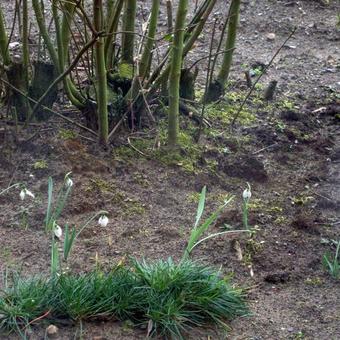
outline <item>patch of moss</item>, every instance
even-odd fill
[[[145,188],[148,188],[150,185],[150,183],[146,176],[138,172],[135,172],[133,175],[133,179],[135,182],[136,183]]]
[[[115,159],[123,161],[128,161],[128,160],[142,157],[142,155],[134,149],[140,150],[139,151],[148,155],[151,150],[152,152],[153,141],[152,139],[148,139],[138,138],[139,139],[135,139],[131,140],[131,145],[133,146],[128,145],[124,145],[116,147],[113,151],[113,155]]]
[[[283,208],[273,202],[273,203],[269,201],[265,201],[260,199],[251,199],[250,204],[249,202],[248,207],[249,211],[260,211],[266,213],[281,213],[283,212]]]
[[[277,132],[283,133],[285,130],[287,126],[286,125],[286,124],[281,121],[277,121],[275,125],[275,128]]]
[[[197,100],[198,101],[199,101],[203,98],[205,90],[204,92],[204,89],[195,89],[195,97]]]
[[[305,205],[315,200],[316,199],[312,196],[306,196],[300,195],[302,196],[297,196],[292,198],[291,201],[292,205]]]
[[[110,200],[119,207],[122,211],[123,216],[143,215],[146,211],[145,205],[140,202],[139,200],[134,198],[128,197],[126,193],[122,191],[118,190],[115,190],[113,198]]]
[[[264,84],[258,83],[255,85],[255,90],[259,91],[263,91],[265,87]]]
[[[252,263],[253,256],[263,251],[264,247],[264,241],[258,241],[254,238],[249,238],[246,242],[244,254],[243,259],[244,264],[247,265],[251,265]]]
[[[110,181],[106,181],[101,178],[97,177],[90,179],[90,183],[85,190],[86,191],[98,191],[102,193],[112,193],[116,191],[116,187],[115,183]]]
[[[243,99],[245,95],[239,95],[236,93],[229,93],[227,99],[228,103],[223,102],[211,104],[206,107],[206,117],[211,120],[215,121],[225,126],[229,125],[233,120],[239,109],[239,104]],[[238,115],[238,122],[243,125],[248,125],[254,122],[256,119],[255,115],[245,106]]]
[[[47,169],[48,167],[47,161],[45,160],[38,160],[40,161],[36,161],[33,166],[33,167],[35,170],[42,169]]]
[[[321,286],[323,284],[323,280],[319,277],[315,276],[317,277],[313,277],[311,278],[309,277],[305,279],[305,284],[313,286]]]
[[[278,108],[288,110],[293,110],[295,108],[295,104],[294,102],[289,100],[290,99],[285,99],[278,101],[276,105],[277,105]]]
[[[178,141],[179,147],[173,150],[170,150],[166,148],[155,150],[154,155],[155,159],[157,159],[162,163],[166,165],[175,165],[180,166],[184,171],[192,173],[197,171],[197,162],[201,154],[202,149],[199,145],[194,142],[192,137],[188,133],[184,132],[180,132],[178,136]]]
[[[189,194],[188,193],[187,199],[188,201],[193,203],[197,203],[199,202],[200,194],[199,192],[194,192]]]
[[[69,129],[60,129],[58,132],[58,137],[65,140],[73,139],[77,138],[78,134],[77,132]]]
[[[127,198],[122,202],[121,203],[122,207],[124,216],[141,215],[145,214],[146,210],[144,205],[139,201],[133,198]]]
[[[163,120],[159,125],[158,138],[161,147],[157,148],[154,147],[155,142],[154,138],[140,138],[131,140],[129,145],[125,145],[114,148],[113,154],[114,158],[121,161],[128,162],[137,158],[143,158],[143,154],[145,158],[156,160],[165,165],[177,166],[181,167],[184,171],[191,173],[196,173],[200,171],[198,163],[204,150],[203,146],[196,143],[193,136],[197,129],[197,127],[194,129],[191,122],[185,121],[186,127],[179,132],[178,137],[178,147],[173,149],[166,148],[167,138],[166,124]],[[207,167],[212,170],[217,165],[212,162],[208,162]]]
[[[281,224],[286,223],[287,220],[285,216],[279,216],[275,219],[274,223],[277,224]]]

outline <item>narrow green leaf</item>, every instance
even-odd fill
[[[56,245],[54,234],[52,237],[51,254],[51,274],[54,275],[56,274],[58,269],[59,263],[59,257],[57,243]]]
[[[48,230],[50,225],[51,215],[52,200],[53,188],[53,182],[52,177],[49,177],[48,180],[48,201],[46,214],[45,225],[45,229]]]
[[[197,210],[196,219],[194,227],[195,228],[197,227],[200,220],[202,216],[204,210],[206,194],[206,186],[204,186],[200,194],[200,196]]]

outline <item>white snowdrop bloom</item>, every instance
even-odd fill
[[[109,220],[107,216],[103,215],[101,216],[100,217],[98,221],[98,224],[102,227],[106,227],[109,222]]]
[[[34,198],[35,198],[35,196],[32,192],[25,188],[23,189],[22,189],[19,195],[22,201],[23,200],[24,200],[26,196],[26,195],[31,197]]]
[[[25,189],[22,189],[20,192],[20,196],[21,200],[24,200],[25,196],[26,196]]]
[[[244,200],[249,200],[251,197],[251,192],[249,188],[248,188],[244,190],[242,196]]]
[[[56,224],[54,224],[54,231],[53,229],[55,236],[59,239],[60,239],[62,235],[62,230],[60,226]]]
[[[35,198],[35,195],[30,191],[26,189],[25,188],[26,192],[26,195],[31,196],[29,197]]]
[[[68,188],[72,187],[73,185],[74,184],[72,179],[68,177],[67,178],[65,183]]]

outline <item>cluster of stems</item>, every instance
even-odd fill
[[[4,68],[7,80],[14,98],[13,103],[18,119],[29,121],[35,118],[39,109],[44,108],[53,91],[63,88],[64,94],[75,107],[91,116],[96,126],[91,126],[97,133],[99,142],[104,145],[108,144],[110,134],[109,105],[115,106],[114,98],[123,96],[126,114],[133,120],[136,115],[140,116],[158,91],[166,86],[168,93],[168,143],[171,148],[178,144],[179,121],[180,89],[181,72],[183,68],[183,61],[201,33],[217,1],[213,0],[203,0],[197,5],[193,18],[188,22],[189,0],[178,0],[176,19],[173,26],[173,5],[171,0],[166,1],[168,27],[166,36],[172,35],[171,42],[166,49],[160,50],[158,44],[165,35],[158,30],[160,14],[160,0],[152,0],[150,15],[141,35],[136,26],[137,0],[93,0],[92,12],[85,9],[82,1],[74,0],[65,1],[59,0],[51,0],[48,4],[41,0],[32,0],[31,4],[26,0],[22,0],[17,6],[16,16],[19,16],[22,47],[21,61],[14,60],[9,48],[9,44],[11,37],[7,29],[4,14],[0,6],[0,68]],[[39,30],[40,50],[43,48],[55,70],[55,76],[45,87],[45,92],[39,95],[32,93],[32,84],[31,69],[35,67],[35,61],[29,57],[34,54],[29,43],[30,10],[34,15],[33,20]],[[223,55],[222,66],[215,80],[224,86],[228,78],[236,36],[240,0],[232,0],[230,9],[226,42],[226,51]],[[88,77],[89,89],[84,87],[77,70],[79,63],[83,66]],[[51,6],[52,26],[47,24],[44,5]],[[38,50],[38,60],[42,55]],[[11,30],[15,29],[16,19]],[[157,54],[158,61],[154,62]]]

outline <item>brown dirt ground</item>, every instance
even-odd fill
[[[257,120],[248,126],[239,126],[232,133],[224,132],[217,138],[204,137],[201,142],[214,147],[215,152],[207,151],[193,172],[188,173],[180,166],[167,166],[154,159],[147,159],[135,153],[129,161],[114,157],[112,150],[103,151],[86,138],[91,136],[57,119],[36,127],[31,127],[16,138],[4,119],[0,124],[4,127],[0,147],[0,189],[22,180],[37,196],[29,203],[19,201],[16,190],[0,198],[0,267],[22,268],[22,274],[47,273],[49,269],[49,239],[41,228],[46,204],[47,180],[50,175],[60,184],[66,172],[71,171],[75,187],[62,221],[78,224],[100,209],[109,210],[110,224],[103,230],[94,224],[83,233],[74,250],[71,265],[72,270],[79,272],[93,268],[96,252],[104,268],[108,268],[127,255],[152,259],[181,256],[194,218],[197,203],[194,198],[204,185],[208,186],[208,212],[217,206],[222,195],[229,193],[236,195],[234,204],[223,214],[214,228],[215,232],[226,223],[236,227],[240,225],[240,196],[247,181],[251,183],[253,192],[250,223],[260,228],[252,240],[238,238],[245,260],[239,261],[234,250],[235,238],[220,237],[207,242],[195,251],[194,257],[233,274],[234,283],[246,288],[252,316],[230,322],[231,330],[227,335],[207,329],[197,330],[186,337],[194,339],[340,339],[340,282],[332,279],[322,266],[321,257],[331,247],[324,240],[339,239],[340,165],[339,96],[339,30],[336,25],[339,1],[332,1],[327,7],[316,1],[250,1],[243,1],[239,40],[233,71],[233,91],[244,89],[243,66],[267,62],[295,25],[298,29],[261,82],[266,84],[272,79],[278,80],[277,100],[293,103],[293,107],[275,106],[269,113],[264,105],[257,106]],[[83,339],[144,339],[145,332],[116,322],[98,323],[83,324]],[[58,339],[73,339],[80,325],[61,324]],[[206,54],[210,27],[202,39],[202,47],[191,60]],[[79,136],[71,140],[60,138],[61,128],[77,131]],[[43,339],[46,324],[32,329],[31,339]],[[29,210],[27,228],[23,228],[22,212],[24,208]],[[34,163],[45,159],[49,167],[35,170]],[[217,169],[213,173],[207,165],[209,158],[217,161]],[[127,140],[124,134],[115,140],[113,150]],[[230,149],[232,153],[224,154],[216,152],[216,147]],[[275,40],[268,40],[267,33],[275,33]],[[254,273],[253,278],[248,271],[251,263]],[[75,113],[70,113],[70,117],[78,119]],[[220,1],[220,11],[226,5]],[[0,334],[1,339],[11,338]]]

